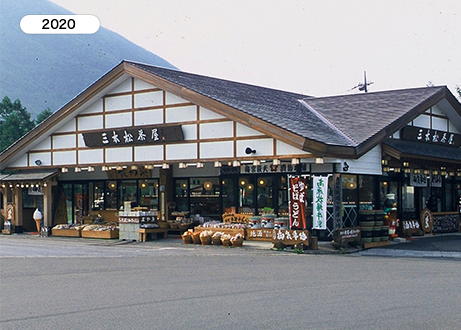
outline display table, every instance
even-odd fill
[[[119,237],[119,230],[117,229],[115,230],[82,230],[81,233],[81,237],[88,238],[110,239],[120,238]]]
[[[167,237],[168,229],[156,228],[140,228],[139,231],[139,241],[142,242],[146,242],[147,238],[147,235],[153,233],[158,234],[162,234],[163,238],[166,239]]]
[[[81,237],[81,229],[56,229],[52,228],[52,236],[65,237]]]

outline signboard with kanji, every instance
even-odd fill
[[[290,228],[295,229],[306,229],[306,207],[305,203],[307,191],[306,179],[302,177],[296,176],[290,176],[289,179],[289,210]]]
[[[325,230],[327,227],[327,203],[328,181],[328,176],[324,177],[320,176],[314,176],[313,181],[313,229]]]
[[[280,242],[286,245],[294,245],[302,243],[306,246],[310,245],[309,244],[309,239],[310,233],[306,230],[301,230],[273,229],[272,243]]]
[[[82,133],[86,147],[112,147],[123,146],[155,144],[185,140],[182,129],[180,125],[172,126],[158,125],[156,126],[145,126],[110,129],[96,132]]]

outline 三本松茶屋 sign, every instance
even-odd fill
[[[122,128],[113,129],[94,132],[82,133],[86,147],[111,147],[137,145],[156,144],[185,140],[182,129],[180,125],[171,126],[161,125],[157,125],[155,126],[142,126]]]

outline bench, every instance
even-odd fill
[[[147,238],[147,234],[154,233],[159,234],[163,234],[163,238],[167,238],[167,235],[168,229],[154,228],[140,228],[139,231],[139,241],[142,242],[146,242]]]

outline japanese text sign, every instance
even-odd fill
[[[314,176],[313,179],[313,229],[317,229],[324,230],[327,228],[327,202],[328,176],[324,177],[320,176]]]
[[[306,221],[305,217],[306,213],[306,207],[305,205],[307,188],[306,179],[301,177],[293,176],[289,178],[289,208],[290,228],[295,229],[305,229],[306,225]]]
[[[181,126],[172,126],[159,125],[155,126],[143,126],[127,128],[120,128],[95,132],[82,133],[86,147],[111,147],[122,146],[139,145],[154,144],[184,140],[184,138]]]

